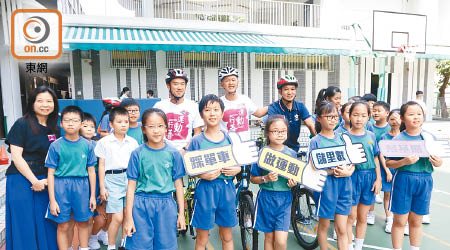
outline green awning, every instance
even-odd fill
[[[267,35],[244,33],[216,32],[190,31],[158,30],[152,29],[128,28],[89,27],[77,26],[67,26],[63,28],[63,49],[66,50],[137,50],[172,51],[241,52],[272,53],[280,54],[295,53],[305,54],[348,55],[350,51],[346,47],[348,41],[328,39],[312,38],[271,36]]]

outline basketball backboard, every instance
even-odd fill
[[[426,38],[427,16],[423,15],[407,13],[392,12],[373,10],[373,29],[372,50],[374,51],[397,52],[401,46],[414,47],[414,50],[418,53],[426,53]]]

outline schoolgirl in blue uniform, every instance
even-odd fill
[[[282,249],[286,249],[287,245],[287,238],[289,230],[292,198],[291,187],[296,186],[296,181],[279,177],[277,173],[261,169],[256,162],[251,169],[251,182],[260,186],[256,202],[254,229],[265,233],[264,250]],[[296,153],[291,149],[284,145],[288,135],[288,123],[283,115],[272,115],[267,120],[264,133],[270,148],[284,153],[296,158]]]
[[[234,176],[241,171],[241,167],[229,167],[219,170],[197,175],[200,179],[197,184],[194,199],[194,208],[191,225],[197,228],[197,235],[195,249],[205,250],[209,237],[209,230],[213,228],[216,223],[219,227],[219,232],[222,243],[222,249],[233,249],[232,232],[232,228],[238,223],[235,204],[236,191],[232,180]],[[223,118],[225,106],[222,100],[215,95],[210,94],[203,97],[199,104],[199,111],[201,116],[204,121],[206,128],[204,132],[193,137],[189,146],[188,151],[211,148],[230,145],[232,140],[220,129],[220,122]]]
[[[136,249],[165,249],[170,250],[178,248],[176,235],[177,229],[185,230],[184,205],[184,199],[182,178],[185,174],[182,156],[176,148],[164,142],[164,137],[167,132],[168,125],[166,116],[161,109],[151,108],[144,111],[142,119],[145,144],[140,146],[132,152],[127,170],[128,184],[126,198],[124,229],[127,235],[126,248],[131,250]],[[178,207],[172,195],[175,190]]]
[[[433,171],[433,167],[438,167],[443,164],[443,160],[439,157],[435,155],[420,158],[416,155],[412,155],[401,159],[387,159],[387,166],[397,170],[392,181],[392,188],[390,204],[390,209],[394,214],[394,220],[392,230],[392,243],[394,249],[401,249],[404,235],[404,227],[409,221],[410,245],[412,250],[419,250],[422,233],[422,216],[428,214],[433,186],[433,180],[431,175]],[[413,100],[402,105],[400,111],[400,115],[402,123],[401,128],[402,132],[393,138],[393,140],[423,140],[426,132],[422,130],[422,125],[424,121],[424,113],[422,107]]]
[[[388,209],[390,197],[390,193],[392,188],[392,178],[395,173],[395,169],[389,168],[389,174],[385,171],[381,170],[382,186],[382,190],[380,190],[384,192],[384,206],[386,218],[385,233],[391,233],[392,226],[393,222],[393,218],[392,214]],[[380,136],[380,140],[391,140],[400,133],[400,127],[401,123],[400,116],[400,109],[393,109],[389,114],[387,118],[390,128],[390,130]]]
[[[363,145],[367,160],[367,162],[355,165],[355,171],[352,176],[352,209],[351,214],[348,219],[347,229],[349,244],[352,239],[352,226],[354,221],[357,220],[355,242],[355,250],[361,250],[363,245],[367,226],[367,216],[371,205],[375,203],[375,196],[381,191],[381,181],[379,161],[378,157],[379,153],[379,148],[374,133],[364,129],[370,117],[370,110],[369,105],[365,102],[357,101],[351,105],[350,112],[351,129],[345,133],[349,136],[353,143],[360,143]],[[348,248],[352,249],[351,244]]]
[[[321,249],[328,249],[327,233],[330,225],[330,220],[334,220],[335,229],[337,234],[338,249],[347,249],[349,244],[347,236],[347,219],[350,214],[352,205],[352,182],[350,177],[355,169],[354,165],[346,165],[342,166],[336,166],[330,169],[327,169],[328,175],[322,192],[314,192],[314,197],[317,205],[316,214],[319,218],[318,235],[318,241]],[[336,106],[329,102],[322,102],[317,111],[316,130],[319,134],[312,138],[309,147],[310,151],[314,149],[345,145],[340,134],[332,131],[338,122],[339,118]]]
[[[349,111],[352,103],[350,102],[348,102],[341,106],[341,112],[342,122],[340,122],[338,128],[334,131],[338,134],[341,134],[348,131],[350,128],[350,122]]]
[[[57,125],[58,115],[58,101],[55,92],[46,86],[41,86],[30,92],[26,113],[14,123],[6,138],[6,143],[9,147],[12,158],[11,164],[6,171],[6,219],[6,250],[35,250],[40,249],[57,250],[56,225],[45,218],[49,200],[47,188],[47,170],[44,166],[45,158],[51,143],[61,136]]]
[[[66,106],[61,113],[61,127],[65,130],[65,135],[51,144],[46,158],[45,165],[48,169],[48,178],[49,200],[50,200],[46,217],[58,224],[57,231],[59,249],[67,249],[71,246],[72,240],[74,222],[76,222],[81,250],[87,250],[89,237],[89,219],[91,218],[96,207],[95,190],[95,171],[94,167],[97,162],[94,152],[94,148],[92,144],[85,139],[80,137],[79,133],[83,116],[81,109],[75,106]]]

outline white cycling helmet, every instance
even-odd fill
[[[225,77],[232,75],[239,77],[239,73],[238,73],[237,69],[234,68],[229,66],[227,66],[220,70],[218,78],[219,79],[219,83],[221,83]]]

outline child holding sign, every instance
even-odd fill
[[[232,232],[232,228],[238,223],[235,205],[235,201],[236,191],[232,180],[234,176],[241,171],[241,167],[227,167],[198,175],[199,179],[195,192],[194,211],[191,225],[197,228],[197,236],[195,246],[196,250],[205,250],[209,237],[209,230],[213,228],[216,223],[219,227],[219,232],[222,243],[222,249],[233,249]],[[206,126],[205,131],[200,134],[193,137],[187,151],[191,151],[225,146],[231,144],[231,140],[224,132],[220,130],[220,123],[224,114],[224,102],[212,93],[203,97],[199,104],[199,112]]]
[[[330,169],[327,169],[328,175],[325,185],[321,193],[314,192],[314,196],[316,204],[320,204],[316,210],[316,216],[319,216],[318,237],[319,245],[321,249],[328,249],[327,234],[330,224],[330,220],[334,220],[339,249],[347,249],[349,245],[347,235],[347,223],[348,215],[350,215],[352,202],[352,183],[350,177],[354,171],[354,165],[346,165],[342,166],[336,166]],[[309,150],[320,148],[326,148],[345,145],[343,140],[339,134],[333,131],[333,129],[339,121],[339,115],[336,106],[329,102],[322,102],[317,110],[316,126],[316,130],[319,134],[312,138],[309,146]]]
[[[404,227],[409,221],[410,245],[412,250],[418,250],[420,246],[422,230],[422,216],[428,214],[433,186],[433,180],[431,174],[433,171],[433,167],[438,167],[443,164],[443,160],[439,157],[435,155],[420,158],[416,155],[412,155],[401,159],[386,159],[387,166],[397,170],[392,182],[392,190],[390,204],[390,210],[395,214],[392,229],[392,242],[394,250],[401,249],[404,235]],[[402,122],[400,130],[404,129],[401,133],[394,137],[393,140],[424,140],[424,134],[422,130],[422,126],[424,119],[424,113],[422,107],[416,102],[411,101],[402,105],[400,111],[400,117]]]
[[[347,224],[347,231],[349,243],[352,239],[352,226],[354,221],[357,220],[356,229],[355,246],[355,250],[360,250],[362,249],[367,227],[367,216],[371,205],[375,203],[375,196],[381,191],[381,180],[379,162],[378,158],[379,152],[379,148],[374,133],[364,129],[370,117],[370,110],[369,106],[366,102],[358,101],[353,103],[350,109],[350,117],[351,127],[349,131],[343,134],[348,135],[353,143],[362,143],[366,155],[367,161],[356,165],[356,169],[352,176],[352,209]],[[348,249],[353,249],[350,244]]]
[[[388,209],[390,197],[390,194],[392,186],[392,178],[395,173],[395,169],[389,168],[389,172],[385,172],[386,171],[381,170],[382,184],[382,190],[384,193],[384,206],[386,217],[385,233],[391,233],[392,226],[393,222],[393,218],[392,214]],[[400,126],[401,122],[400,117],[400,109],[393,109],[389,114],[387,119],[390,127],[389,131],[381,135],[380,140],[391,140],[400,133]]]
[[[128,237],[126,241],[126,249],[177,249],[176,229],[185,230],[184,205],[184,199],[182,178],[185,174],[184,166],[181,155],[176,148],[164,142],[164,138],[168,127],[167,117],[161,109],[151,108],[145,111],[142,118],[144,138],[145,143],[133,151],[130,158],[127,170],[128,185],[127,189],[125,213],[124,230]],[[177,207],[172,195],[175,190],[178,206],[178,216]]]
[[[287,245],[287,239],[290,223],[291,205],[293,197],[290,188],[296,185],[296,181],[290,179],[288,180],[283,177],[279,177],[277,173],[261,169],[256,162],[252,165],[251,174],[251,182],[260,186],[260,190],[257,197],[255,213],[255,223],[254,228],[265,233],[264,250],[282,249],[286,249]],[[264,133],[267,141],[270,148],[284,153],[293,157],[297,157],[294,151],[283,144],[287,140],[288,132],[288,124],[283,115],[272,115],[267,120]]]

